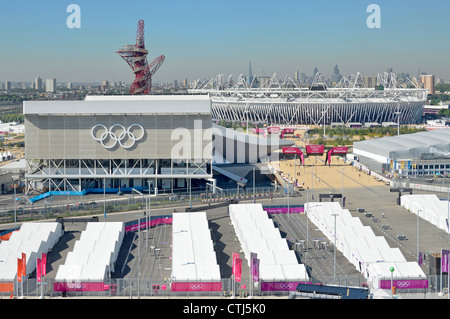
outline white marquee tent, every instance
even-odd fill
[[[250,254],[255,252],[260,260],[260,279],[263,281],[305,281],[309,280],[304,264],[299,264],[294,251],[289,249],[286,239],[282,238],[279,231],[274,225],[272,221],[264,210],[261,204],[233,204],[229,206],[230,218],[248,263],[250,266]]]
[[[415,195],[401,195],[400,202],[401,206],[407,209],[415,214],[419,214],[419,217],[429,222],[439,228],[447,232],[449,231],[449,221],[448,221],[450,210],[450,204],[446,199],[445,201],[441,200],[434,194],[419,194]]]
[[[56,282],[103,282],[108,274],[114,271],[114,263],[117,259],[124,236],[124,223],[120,222],[93,222],[87,224],[86,229],[82,232],[79,240],[75,242],[74,249],[68,253],[64,264],[59,266],[55,279]]]
[[[193,213],[174,213],[172,224],[172,281],[182,282],[186,281],[191,282],[209,281],[216,282],[221,280],[219,265],[217,264],[216,257],[205,212],[197,212]]]
[[[25,253],[26,257],[26,276],[36,269],[36,264],[37,258],[41,258],[42,253],[48,253],[57,242],[62,235],[62,228],[60,223],[54,223],[50,222],[46,223],[33,223],[32,222],[22,224],[19,230],[13,232],[9,240],[0,243],[0,282],[11,282],[17,279],[17,259],[22,257],[22,253]]]
[[[374,288],[379,288],[379,284],[380,280],[391,280],[391,274],[389,270],[391,265],[395,265],[394,280],[403,279],[422,279],[427,278],[416,262],[408,262],[398,248],[391,248],[383,236],[376,236],[370,226],[363,226],[358,217],[353,217],[347,209],[342,209],[339,203],[335,202],[315,202],[305,204],[308,217],[329,240],[332,244],[336,241],[336,247],[363,275],[372,284]]]

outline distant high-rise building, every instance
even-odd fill
[[[318,72],[318,68],[316,66],[313,71],[313,77],[315,77]]]
[[[270,84],[270,77],[268,76],[262,75],[264,76],[259,76],[259,87],[262,88],[268,88]]]
[[[300,83],[300,71],[297,70],[295,73],[295,79],[296,83]]]
[[[54,79],[47,79],[46,82],[46,92],[53,93],[56,91],[56,79],[52,78]]]
[[[5,81],[5,91],[10,91],[11,89],[11,82],[9,81]]]
[[[377,77],[373,76],[363,77],[364,83],[366,88],[375,88],[377,83]]]
[[[342,79],[342,75],[340,73],[340,69],[339,71],[338,65],[336,65],[333,70],[333,73],[331,77],[331,82],[336,83],[337,83]]]
[[[183,81],[183,85],[184,87],[188,87],[189,83],[188,84],[188,79],[184,79]]]
[[[252,69],[251,60],[249,63],[249,73],[248,78],[247,80],[249,85],[252,84],[253,80],[253,76]]]
[[[40,77],[36,77],[34,81],[34,88],[37,90],[42,90],[43,88],[42,79]]]
[[[69,90],[73,89],[73,87],[72,82],[71,84],[70,82],[66,84],[67,89],[69,89]]]
[[[425,88],[428,89],[429,94],[435,94],[435,79],[434,75],[421,75],[421,81],[424,85]]]
[[[109,89],[109,81],[105,80],[103,82],[102,80],[101,90],[104,91],[108,89]]]

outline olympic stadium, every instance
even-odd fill
[[[226,81],[221,74],[206,82],[200,82],[188,92],[195,93],[210,94],[212,102],[212,114],[213,120],[235,121],[276,125],[284,124],[289,125],[301,124],[306,125],[345,125],[349,123],[374,123],[393,122],[403,124],[411,124],[416,123],[420,120],[423,108],[427,99],[428,91],[420,86],[417,81],[413,81],[408,85],[401,86],[397,81],[394,74],[378,74],[376,78],[376,84],[368,84],[360,74],[347,78],[343,78],[333,87],[321,74],[317,73],[312,82],[300,86],[292,79],[288,77],[281,81],[275,74],[271,77],[259,77],[259,83],[250,82],[241,74],[235,84],[230,76]],[[371,82],[375,82],[374,76]]]

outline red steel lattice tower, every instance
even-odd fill
[[[130,94],[147,94],[151,91],[152,83],[152,77],[162,64],[166,58],[163,54],[148,64],[147,60],[148,50],[145,49],[144,32],[144,21],[139,19],[138,25],[136,43],[135,45],[124,45],[117,53],[129,64],[135,75],[135,79],[132,84],[129,91]]]

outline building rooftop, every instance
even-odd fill
[[[355,153],[359,150],[378,155],[380,155],[393,160],[406,159],[421,159],[424,154],[433,154],[433,156],[440,158],[446,157],[450,158],[450,129],[438,129],[440,130],[429,131],[381,138],[356,142],[353,145]]]
[[[208,115],[211,114],[211,103],[208,95],[128,95],[118,96],[87,96],[84,101],[25,101],[23,108],[23,115],[35,114],[62,115],[73,115],[114,114],[122,115],[127,114],[204,114]]]

